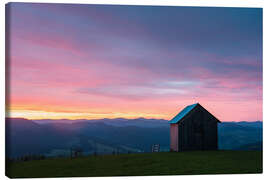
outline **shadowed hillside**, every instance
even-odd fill
[[[32,154],[43,154],[47,156],[68,156],[70,152],[70,147],[78,147],[82,149],[84,154],[92,154],[96,153],[103,154],[111,154],[114,152],[122,153],[135,152],[149,152],[152,144],[160,144],[162,151],[169,151],[169,145],[170,141],[169,134],[169,125],[167,120],[142,119],[129,120],[120,118],[116,119],[86,120],[70,121],[72,120],[37,120],[33,121],[19,118],[6,118],[6,123],[7,157],[15,157]],[[220,124],[218,129],[219,141],[219,149],[236,150],[262,150],[262,122],[226,122]]]

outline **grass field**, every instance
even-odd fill
[[[62,158],[29,161],[25,162],[19,162],[7,163],[6,168],[6,175],[11,178],[28,177],[80,177],[103,176],[114,176],[165,175],[203,174],[228,174],[255,173],[262,173],[262,152],[258,151],[195,151],[193,152],[164,152],[156,153],[134,154],[110,155],[106,155],[82,157],[76,159]]]

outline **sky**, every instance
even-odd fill
[[[140,117],[170,120],[186,106],[198,102],[221,121],[253,121],[262,120],[262,8],[230,8],[182,7],[94,5],[9,3],[9,51],[7,72],[9,79],[9,91],[7,101],[7,117],[21,117],[31,119],[94,119],[123,117],[131,119]]]

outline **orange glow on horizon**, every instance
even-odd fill
[[[128,119],[141,118],[141,117],[146,118],[167,119],[170,118],[168,114],[161,114],[141,113],[132,112],[126,113],[119,112],[105,113],[93,113],[87,112],[83,113],[69,112],[51,112],[45,111],[25,110],[12,110],[7,112],[6,117],[21,118],[25,118],[30,120],[51,119],[68,119],[72,120],[79,119],[89,119],[89,120],[93,119],[114,118],[124,118]]]

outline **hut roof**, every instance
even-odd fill
[[[200,105],[201,104],[198,103],[194,104],[187,106],[179,113],[171,120],[169,122],[170,124],[174,124],[179,122],[180,121],[191,111],[196,107],[199,105],[200,107]],[[221,122],[217,119],[210,113],[217,121],[217,122]],[[206,111],[209,113],[207,110]]]
[[[195,104],[194,104],[187,106],[179,113],[171,120],[168,122],[172,124],[174,123],[177,123],[184,117],[194,108],[199,104],[197,103]]]

